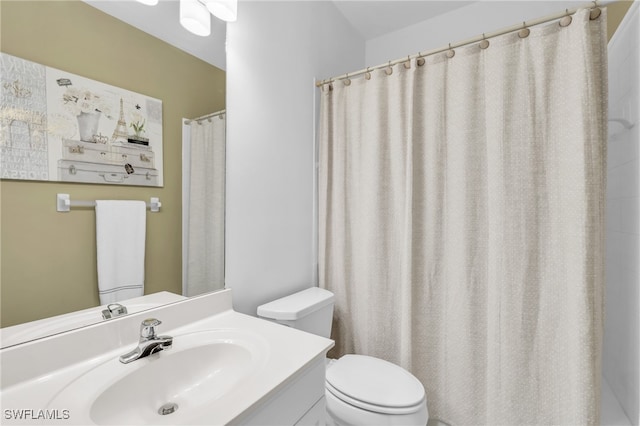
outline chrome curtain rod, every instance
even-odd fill
[[[524,21],[520,24],[504,28],[490,33],[486,33],[457,43],[451,43],[447,46],[429,51],[422,52],[386,63],[345,74],[316,82],[316,87],[320,87],[338,80],[344,80],[347,85],[350,83],[349,78],[365,74],[370,78],[370,72],[376,70],[386,68],[390,68],[396,65],[406,63],[413,59],[420,59],[425,57],[444,52],[448,52],[448,56],[451,57],[455,54],[454,49],[509,33],[517,31],[524,31],[520,37],[525,39],[529,34],[528,27],[532,27],[566,17],[574,14],[579,10],[588,8],[592,9],[591,19],[597,19],[600,15],[599,7],[611,3],[616,0],[597,0],[576,8],[570,9],[566,9],[562,12],[529,21]],[[488,42],[485,43],[482,48],[488,47]],[[417,65],[423,65],[423,62]]]
[[[194,121],[198,123],[199,123],[204,120],[209,119],[209,120],[214,117],[218,116],[221,120],[222,119],[224,114],[226,114],[226,109],[213,113],[209,114],[199,117],[193,119],[185,120],[185,124],[190,124]]]

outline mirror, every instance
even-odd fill
[[[163,18],[178,21],[178,3],[161,1],[157,6],[149,7],[137,2],[72,1],[3,2],[0,26],[3,53],[155,98],[163,101],[163,147],[164,187],[151,187],[28,181],[0,179],[1,232],[0,239],[0,322],[2,339],[9,327],[73,312],[99,315],[94,322],[102,321],[97,284],[95,212],[94,208],[74,207],[67,213],[56,212],[56,193],[67,193],[77,200],[116,199],[148,200],[152,197],[159,197],[163,205],[159,213],[148,213],[146,218],[145,271],[145,294],[160,293],[150,301],[139,301],[134,309],[141,310],[182,298],[181,256],[181,137],[183,117],[195,118],[225,108],[225,72],[209,58],[195,58],[198,49],[224,53],[224,28],[212,18],[212,39],[203,40],[175,26],[160,24],[155,20]],[[102,6],[126,11],[149,26],[175,33],[180,43],[168,44],[100,10]],[[44,333],[55,333],[80,326],[59,321],[55,328],[38,327]],[[0,150],[6,139],[6,111],[0,109]],[[13,81],[0,84],[4,105]],[[181,43],[189,45],[189,53],[174,47]]]

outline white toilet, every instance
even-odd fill
[[[422,426],[427,424],[428,414],[424,389],[418,379],[401,367],[377,358],[361,355],[346,355],[337,360],[328,360],[326,374],[325,391],[327,410],[331,421],[338,425],[393,425]],[[260,306],[256,309],[259,317],[277,322],[284,325],[329,338],[331,329],[334,303],[334,294],[321,288],[314,287]]]

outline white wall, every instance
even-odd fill
[[[586,1],[479,1],[450,12],[368,41],[366,45],[366,66],[373,66],[414,54],[445,46],[449,43],[454,43],[489,32],[512,26],[520,22],[530,20],[559,12],[565,9],[569,9],[584,5]]]
[[[317,103],[314,81],[362,68],[364,64],[364,41],[346,22],[331,2],[302,2],[240,1],[237,22],[227,25],[227,173],[225,286],[233,289],[234,309],[255,316],[257,306],[278,297],[315,285],[317,262],[315,226],[315,123]]]
[[[609,122],[607,209],[607,248],[606,265],[607,275],[604,359],[604,376],[633,425],[640,423],[640,291],[640,169],[639,165],[640,133],[639,91],[640,81],[639,53],[640,47],[640,4],[636,2],[628,13],[609,44],[609,118],[624,118],[636,125],[630,130],[626,130],[619,124]]]

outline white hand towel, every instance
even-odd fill
[[[141,201],[107,200],[96,200],[97,267],[100,302],[102,305],[140,296],[144,294],[144,272],[146,221],[146,203]]]

